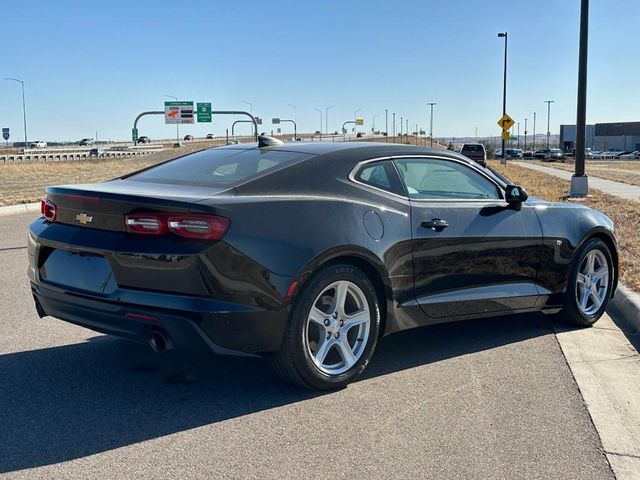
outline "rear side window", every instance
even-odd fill
[[[465,144],[467,145],[464,145],[461,151],[461,153],[469,152],[473,152],[484,153],[484,147],[481,145],[472,145],[474,144],[469,145]]]
[[[270,172],[313,156],[309,154],[289,152],[285,151],[252,149],[245,150],[224,148],[215,148],[178,158],[126,178],[130,180],[160,183],[179,184],[218,187],[224,187],[236,185],[261,174]]]
[[[393,193],[400,195],[404,195],[403,189],[392,162],[388,160],[384,160],[365,164],[360,168],[355,176],[356,181]]]

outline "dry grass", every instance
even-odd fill
[[[622,282],[634,291],[640,291],[640,203],[622,199],[590,188],[591,197],[580,202],[589,207],[601,211],[613,220],[620,249],[620,277]],[[489,161],[490,165],[517,184],[523,185],[530,195],[550,201],[565,201],[560,199],[568,192],[568,182],[550,175],[509,164],[503,167],[497,161]]]
[[[614,161],[608,162],[590,161],[588,160],[585,166],[586,174],[592,176],[634,185],[640,185],[640,161]],[[575,167],[573,160],[566,163],[555,162],[555,163],[546,163],[543,165],[569,171],[574,171]]]
[[[89,183],[107,180],[184,154],[212,146],[200,143],[180,148],[164,151],[145,156],[117,159],[89,160],[77,161],[18,163],[0,164],[0,206],[24,203],[37,202],[42,198],[46,187],[51,185]]]

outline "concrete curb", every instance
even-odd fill
[[[3,206],[0,207],[0,217],[5,216],[20,214],[35,212],[40,212],[40,202],[36,203],[27,203],[15,205]]]
[[[609,307],[616,318],[622,325],[627,332],[634,335],[640,333],[640,295],[632,291],[623,285],[619,284],[614,297],[609,303]]]

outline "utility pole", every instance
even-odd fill
[[[579,55],[578,89],[577,100],[576,135],[575,166],[575,172],[571,180],[569,196],[574,197],[586,197],[588,194],[588,178],[585,174],[585,158],[586,124],[587,64],[588,52],[588,24],[589,4],[589,0],[581,0]]]
[[[517,149],[521,148],[520,147],[520,132],[519,127],[520,123],[518,121],[517,123]]]
[[[524,136],[524,150],[527,150],[527,118],[525,118]]]
[[[498,37],[504,38],[504,61],[503,84],[503,118],[506,114],[506,101],[507,79],[507,54],[508,36],[507,32],[498,33]],[[503,137],[502,142],[502,147],[501,164],[506,164],[505,147],[505,141]]]
[[[400,120],[400,143],[403,143],[403,118],[401,115]]]
[[[428,102],[427,105],[430,106],[430,146],[433,147],[433,106],[438,104],[435,102]]]
[[[555,100],[547,100],[543,103],[547,103],[548,109],[548,113],[547,132],[547,145],[546,147],[548,151],[550,148],[550,104],[555,102],[553,101]]]

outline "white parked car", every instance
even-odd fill
[[[30,148],[45,148],[47,147],[47,143],[44,141],[36,141],[30,143]]]
[[[638,150],[632,152],[621,155],[620,156],[619,158],[622,159],[640,159],[640,151]]]

